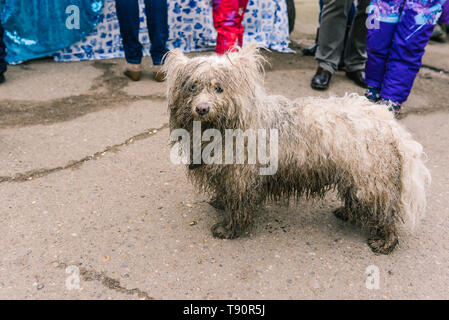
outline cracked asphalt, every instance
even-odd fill
[[[402,231],[399,247],[389,256],[375,256],[366,245],[366,234],[357,227],[338,221],[330,212],[340,205],[332,194],[319,201],[302,201],[297,205],[284,206],[269,203],[258,213],[251,235],[235,240],[221,240],[211,237],[210,226],[219,219],[219,214],[207,203],[209,199],[186,181],[183,167],[171,164],[169,156],[165,85],[152,81],[150,59],[143,60],[146,74],[140,82],[130,82],[120,75],[124,65],[123,59],[91,62],[57,63],[45,59],[9,67],[6,81],[0,88],[0,299],[359,299],[448,299],[449,275],[449,150],[449,44],[430,43],[424,59],[425,67],[420,71],[403,116],[400,120],[424,146],[433,179],[429,196],[427,216],[414,233]],[[329,92],[315,92],[308,85],[317,65],[312,58],[296,54],[265,53],[271,64],[266,66],[266,86],[269,91],[292,98],[309,95],[341,95],[348,92],[364,93],[340,73],[334,76]],[[293,49],[313,42],[316,25],[316,1],[296,1],[298,14]],[[379,289],[367,289],[366,284],[368,266],[377,266],[379,271]],[[74,284],[73,265],[79,272],[79,287]]]

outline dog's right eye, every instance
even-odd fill
[[[190,84],[189,91],[194,92],[196,88],[194,84],[192,84],[191,86]]]
[[[219,85],[218,84],[215,88],[215,91],[218,93],[223,93],[223,88]]]

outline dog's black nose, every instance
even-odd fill
[[[198,104],[195,109],[196,113],[198,113],[198,115],[203,116],[207,114],[210,110],[210,108],[209,104],[205,103],[200,103],[202,104]]]

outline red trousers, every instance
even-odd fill
[[[248,0],[213,0],[213,14],[214,26],[217,32],[217,39],[216,52],[219,54],[223,54],[234,47],[235,44],[242,46],[243,38],[243,29],[242,22],[248,2]]]

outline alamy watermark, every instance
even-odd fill
[[[78,6],[76,5],[69,5],[66,9],[65,13],[69,15],[66,19],[66,28],[70,30],[75,29],[80,29],[80,10]]]
[[[173,164],[222,164],[226,165],[233,164],[260,164],[259,175],[273,175],[277,172],[278,166],[278,129],[257,129],[259,130],[248,129],[244,131],[240,129],[226,129],[224,133],[224,139],[220,130],[214,129],[206,129],[203,133],[201,130],[201,121],[193,121],[193,138],[188,131],[184,129],[176,129],[171,132],[170,137],[171,141],[176,142],[173,146],[170,153],[170,159]],[[223,140],[224,142],[224,151],[223,148]],[[210,142],[206,144],[203,142]]]
[[[79,290],[80,288],[80,268],[74,265],[70,265],[69,267],[68,265],[65,271],[67,274],[71,274],[66,278],[65,284],[67,289],[70,290],[74,289]]]
[[[368,16],[365,22],[366,27],[368,30],[373,29],[380,29],[379,10],[379,8],[377,6],[373,5],[369,5],[366,9],[366,14],[367,12]]]
[[[375,265],[370,265],[365,269],[365,274],[367,274],[367,277],[365,281],[365,285],[367,289],[372,290],[376,290],[380,288],[380,272],[379,268]]]

